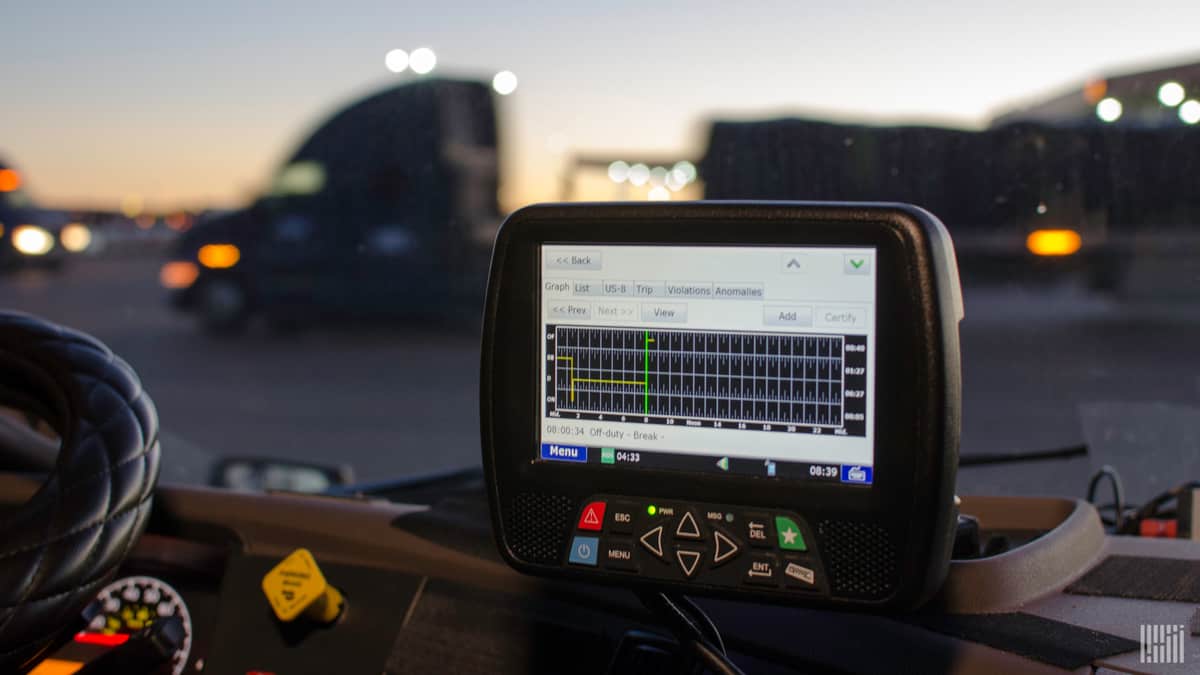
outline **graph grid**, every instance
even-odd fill
[[[547,333],[547,390],[553,393],[550,408],[558,413],[587,413],[589,418],[615,416],[625,421],[706,420],[713,426],[753,423],[832,428],[844,427],[846,407],[846,335],[610,328],[582,326],[555,326]]]

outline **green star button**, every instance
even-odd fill
[[[791,518],[784,516],[775,516],[775,524],[779,548],[783,550],[798,551],[806,551],[807,549],[803,536],[799,527]]]

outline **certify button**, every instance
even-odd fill
[[[846,307],[826,306],[818,308],[816,315],[816,325],[823,327],[865,329],[868,323],[866,311],[859,307]]]

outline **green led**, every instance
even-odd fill
[[[651,516],[655,515],[657,511],[657,509],[655,505],[652,504],[647,507],[647,513]]]

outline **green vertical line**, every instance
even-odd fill
[[[648,329],[644,334],[644,414],[648,415],[649,382],[648,375],[649,353],[648,346],[649,344]]]

